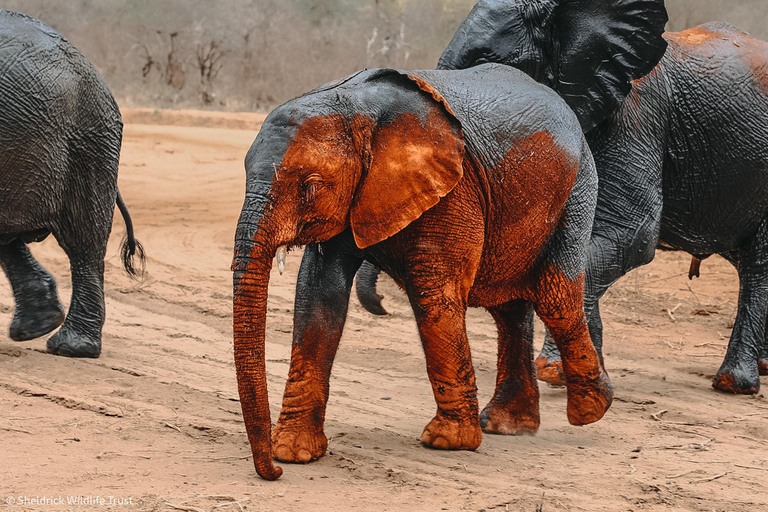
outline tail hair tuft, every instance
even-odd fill
[[[130,278],[140,282],[144,279],[146,267],[146,257],[144,249],[141,243],[133,238],[126,235],[122,240],[120,253],[123,266]]]

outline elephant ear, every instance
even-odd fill
[[[608,117],[631,91],[632,81],[646,75],[659,63],[668,45],[662,36],[668,18],[663,0],[560,0],[552,18],[555,44],[555,78],[556,82],[553,86],[575,112],[585,132],[589,131]]]
[[[408,99],[405,105],[396,105],[380,118],[364,144],[363,175],[354,198],[350,213],[350,222],[356,243],[359,248],[365,248],[389,238],[403,229],[436,204],[455,187],[463,175],[464,141],[461,125],[446,101],[434,87],[418,77],[389,69],[383,79],[399,82],[399,87],[406,86],[414,96],[399,95]]]

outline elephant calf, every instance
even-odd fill
[[[589,338],[583,307],[584,271],[597,191],[596,172],[577,117],[555,93],[519,71],[505,66],[487,65],[464,71],[399,71],[387,69],[365,71],[314,91],[273,111],[265,122],[246,159],[247,178],[246,197],[237,230],[234,266],[234,349],[241,404],[258,474],[267,479],[278,479],[282,470],[273,466],[272,455],[285,462],[308,462],[323,455],[328,445],[323,429],[331,368],[343,329],[353,277],[364,259],[373,260],[403,287],[411,301],[427,361],[427,370],[437,404],[437,414],[420,437],[426,445],[444,449],[477,449],[482,438],[475,379],[465,325],[466,307],[483,307],[490,311],[499,329],[500,385],[482,415],[486,427],[503,433],[534,432],[539,428],[538,392],[530,340],[531,315],[535,311],[548,326],[563,354],[568,388],[568,419],[577,426],[600,420],[612,402],[611,386]],[[272,434],[265,371],[265,322],[269,274],[276,252],[280,263],[285,253],[281,247],[307,245],[297,287],[292,360],[280,418]]]
[[[117,105],[103,80],[87,60],[62,36],[38,20],[10,11],[0,11],[0,183],[0,263],[12,286],[16,307],[10,330],[11,337],[18,342],[39,337],[63,325],[47,344],[49,352],[74,357],[98,357],[101,350],[101,331],[105,316],[103,288],[104,258],[116,202],[126,222],[127,238],[122,247],[122,259],[127,271],[134,275],[133,257],[141,248],[134,239],[131,219],[117,189],[117,176],[122,133],[122,121]],[[52,233],[70,259],[73,288],[71,305],[66,319],[56,291],[55,279],[34,259],[26,244],[42,240]]]

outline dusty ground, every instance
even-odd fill
[[[768,403],[764,391],[757,397],[728,396],[711,390],[710,379],[720,364],[735,312],[738,285],[734,270],[721,259],[706,260],[700,281],[687,282],[687,256],[660,252],[653,264],[630,274],[603,301],[608,366],[617,396],[607,416],[596,425],[575,429],[566,423],[564,390],[542,386],[542,429],[535,438],[487,436],[477,453],[445,453],[423,448],[417,439],[435,409],[412,316],[403,297],[390,282],[384,286],[391,317],[370,317],[354,300],[333,375],[327,427],[331,450],[324,459],[306,466],[284,465],[284,478],[271,484],[256,478],[241,420],[232,360],[230,263],[234,228],[243,196],[243,155],[256,134],[221,127],[257,127],[261,118],[209,116],[142,111],[125,114],[128,121],[193,124],[197,127],[128,124],[119,183],[149,256],[148,277],[142,285],[132,284],[118,268],[117,248],[124,226],[117,219],[108,257],[106,279],[108,316],[104,331],[104,352],[99,360],[73,360],[45,354],[45,339],[19,344],[0,334],[0,498],[95,496],[133,501],[112,509],[172,510],[170,503],[187,510],[223,511],[248,510],[626,510],[754,511],[768,507]],[[288,366],[294,283],[301,255],[290,254],[285,276],[274,276],[270,292],[268,343],[270,398],[276,416]],[[472,311],[467,322],[483,406],[492,392],[495,373],[495,328],[484,311]],[[61,298],[68,303],[70,292],[67,259],[51,239],[33,250],[59,279]],[[7,284],[0,287],[0,332],[6,333],[14,305]],[[30,506],[23,509],[64,510],[78,506]]]

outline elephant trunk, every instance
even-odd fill
[[[241,220],[237,233],[258,233],[248,239],[238,236],[235,259],[233,265],[234,294],[233,313],[234,341],[234,355],[241,406],[247,433],[252,450],[254,464],[258,475],[267,480],[276,480],[282,475],[282,469],[273,464],[271,440],[271,421],[267,385],[265,349],[265,331],[269,278],[276,249],[272,244],[262,242],[268,239],[260,228],[251,229]]]

